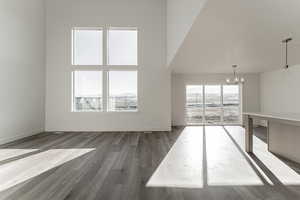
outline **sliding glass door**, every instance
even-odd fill
[[[241,119],[240,102],[240,89],[239,85],[187,85],[186,88],[186,123],[189,125],[216,124],[214,125],[231,124],[240,124]]]
[[[203,123],[203,104],[204,100],[203,91],[203,86],[201,85],[190,85],[186,87],[186,119],[189,124],[199,124]]]
[[[205,85],[205,105],[204,109],[205,117],[205,122],[209,124],[217,124],[221,123],[222,119],[222,114],[221,95],[221,85]]]

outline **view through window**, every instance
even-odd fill
[[[102,109],[102,72],[100,71],[75,71],[73,75],[74,89],[73,94],[74,92],[74,107],[75,111],[101,111]]]
[[[188,85],[186,88],[186,119],[189,123],[193,124],[202,123],[203,121],[203,100],[204,102],[203,95],[203,86],[201,85]]]
[[[231,123],[238,122],[241,120],[240,115],[240,103],[239,86],[237,85],[224,85],[223,88],[223,110],[224,114],[223,117],[224,123]]]
[[[137,60],[137,30],[134,29],[130,30],[121,29],[115,28],[111,28],[108,32],[108,64],[111,65],[132,65],[136,66],[138,61]]]
[[[189,124],[239,124],[241,119],[240,104],[240,89],[239,85],[186,85],[186,123]]]
[[[221,97],[221,86],[219,85],[206,85],[205,88],[205,122],[208,123],[220,123],[221,121],[222,114]]]
[[[110,71],[109,74],[109,111],[136,111],[137,109],[137,72],[135,71]]]
[[[74,29],[73,32],[73,65],[102,65],[103,63],[103,31],[100,29],[92,29],[88,30],[80,29]]]

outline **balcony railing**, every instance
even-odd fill
[[[116,112],[119,111],[137,111],[138,108],[137,103],[137,97],[135,96],[115,96],[113,97],[109,97],[109,99],[108,103],[109,107],[108,111]],[[102,111],[103,109],[103,101],[102,97],[75,97],[75,101],[74,104],[75,111],[84,111],[93,112]]]
[[[101,111],[102,109],[102,97],[76,97],[75,100],[74,104],[76,112],[77,111]]]
[[[138,107],[137,102],[137,97],[135,96],[114,96],[109,98],[109,111],[114,111],[112,112],[119,111],[137,111]]]

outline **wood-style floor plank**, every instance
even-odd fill
[[[11,187],[0,192],[0,200],[7,200],[125,200],[197,200],[201,199],[210,200],[259,200],[263,199],[282,200],[293,200],[300,199],[300,186],[296,185],[286,185],[282,184],[257,186],[237,186],[231,185],[210,186],[206,183],[203,188],[195,189],[165,188],[151,188],[145,186],[150,178],[178,138],[182,133],[184,127],[175,127],[172,132],[142,133],[64,133],[60,134],[48,133],[40,134],[4,145],[0,146],[0,150],[18,149],[25,150],[33,149],[34,151],[14,156],[10,156],[6,159],[0,160],[0,170],[7,166],[13,166],[13,164],[23,161],[53,150],[62,150],[58,155],[47,159],[32,161],[32,165],[14,175],[22,177],[19,173],[36,173],[37,175],[16,184]],[[33,170],[40,170],[37,166],[43,166],[41,162],[49,162],[49,165],[54,167],[42,173],[37,173]],[[70,150],[80,150],[91,149],[88,151],[78,156],[71,154],[75,157],[69,161]],[[299,164],[280,158],[295,171],[300,172],[300,168]],[[265,139],[265,129],[256,129],[255,134],[264,141]],[[67,161],[57,166],[53,163],[59,158]],[[224,138],[231,139],[226,135],[217,138],[221,139]],[[2,184],[4,180],[0,180],[0,189]]]

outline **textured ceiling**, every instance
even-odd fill
[[[208,0],[205,6],[196,19],[190,31],[172,61],[170,66],[175,73],[227,73],[232,71],[231,66],[233,64],[239,65],[239,71],[245,73],[254,73],[268,71],[284,66],[284,48],[280,41],[289,36],[294,38],[290,46],[290,64],[300,64],[300,0]]]

